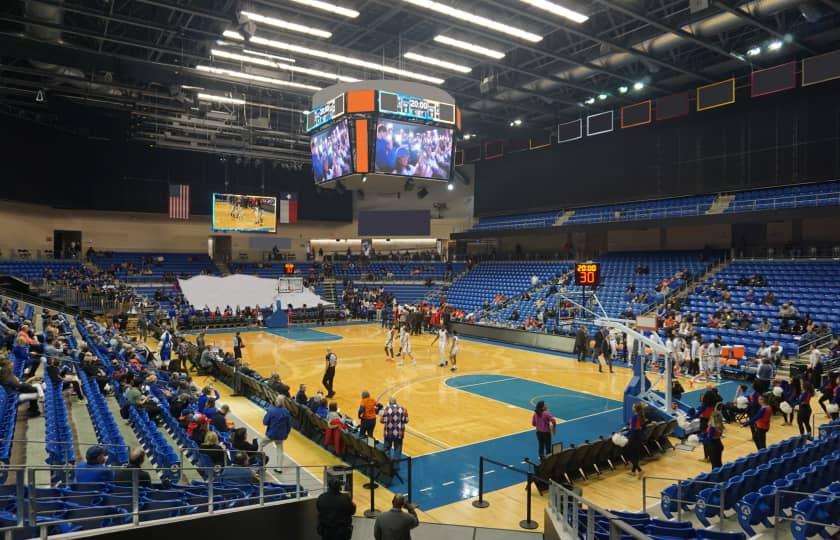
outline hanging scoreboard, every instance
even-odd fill
[[[340,117],[345,113],[345,94],[340,95],[322,105],[315,107],[305,114],[306,122],[306,130],[311,131]]]
[[[420,120],[450,124],[455,124],[455,105],[451,103],[444,103],[425,98],[414,96],[383,91],[379,91],[378,110],[382,113]]]

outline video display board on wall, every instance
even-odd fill
[[[212,231],[217,232],[261,232],[272,233],[276,232],[277,212],[277,197],[214,193],[212,203]]]
[[[337,179],[353,173],[353,159],[348,122],[344,119],[310,136],[310,142],[312,158],[312,167],[315,183],[318,184]]]
[[[451,175],[453,148],[453,129],[380,118],[377,122],[374,163],[374,173],[387,174],[448,181]]]

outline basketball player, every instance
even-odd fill
[[[263,212],[262,207],[259,200],[257,200],[255,207],[255,224],[262,226]]]
[[[416,360],[412,353],[410,339],[410,334],[404,324],[400,329],[401,354],[408,357],[412,360],[412,365],[416,367]],[[398,364],[400,366],[404,365],[402,359]]]
[[[438,333],[433,339],[430,345],[434,345],[435,341],[438,343],[439,353],[439,360],[440,358],[439,366],[442,367],[446,366],[448,363],[448,358],[446,350],[447,338],[447,331],[445,327],[441,327],[438,332]]]
[[[386,361],[394,362],[394,354],[393,345],[396,332],[396,328],[392,328],[388,330],[386,340],[384,347],[385,352],[386,356]]]
[[[449,340],[451,344],[450,347],[449,358],[451,365],[450,371],[456,371],[457,369],[456,362],[457,364],[457,354],[459,349],[459,345],[460,339],[458,335],[457,331],[453,331]]]

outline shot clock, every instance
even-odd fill
[[[600,262],[588,261],[586,262],[580,262],[575,264],[575,284],[584,287],[596,287],[600,281]]]

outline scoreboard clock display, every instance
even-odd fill
[[[284,274],[289,275],[294,274],[296,269],[295,264],[293,263],[284,263],[283,268]]]
[[[342,94],[322,105],[315,107],[305,114],[307,132],[313,130],[341,116],[345,113],[345,105],[344,94]]]
[[[600,281],[600,263],[598,262],[589,261],[587,262],[576,263],[575,268],[575,284],[579,286],[594,287],[598,285]]]
[[[444,103],[420,97],[383,91],[379,91],[379,112],[413,119],[450,124],[455,124],[455,104]]]

